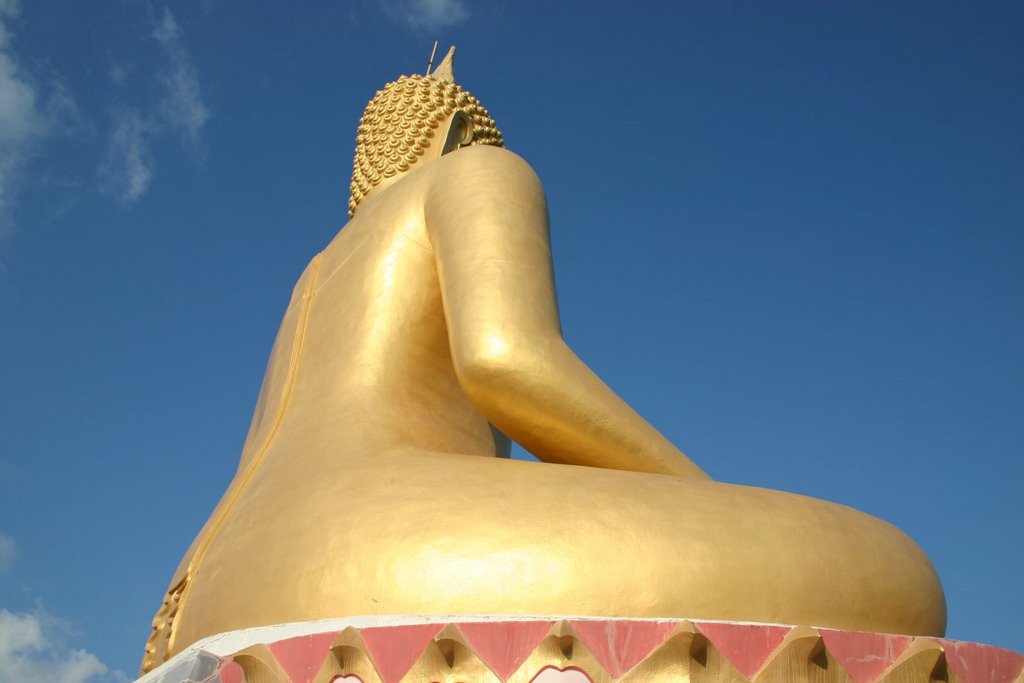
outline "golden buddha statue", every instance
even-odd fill
[[[366,108],[358,132],[349,222],[300,276],[278,334],[236,476],[175,573],[146,650],[145,671],[205,636],[247,627],[357,615],[574,615],[689,618],[798,624],[922,635],[942,635],[946,608],[939,580],[923,552],[897,528],[847,507],[789,493],[715,482],[615,394],[563,342],[555,296],[544,190],[529,165],[504,147],[501,135],[480,102],[452,82],[452,49],[431,75],[400,78],[379,91]],[[541,464],[508,459],[510,437],[540,459]]]

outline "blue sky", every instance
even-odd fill
[[[532,163],[548,189],[562,320],[568,342],[611,386],[717,479],[802,493],[858,507],[906,530],[931,556],[948,592],[950,636],[1023,650],[1021,567],[1024,563],[1024,126],[1024,8],[1018,3],[559,3],[447,0],[277,3],[0,1],[0,680],[119,681],[135,673],[150,621],[178,559],[222,492],[235,467],[276,328],[298,273],[344,224],[355,128],[365,103],[384,82],[423,69],[434,40],[458,45],[457,78],[491,110],[511,149]]]

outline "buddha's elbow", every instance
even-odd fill
[[[454,358],[457,378],[465,394],[485,415],[501,410],[500,406],[507,401],[522,397],[537,380],[537,367],[543,364],[534,352],[505,338],[488,340],[484,343],[477,344]]]

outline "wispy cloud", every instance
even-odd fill
[[[464,0],[381,0],[383,10],[389,16],[416,30],[434,31],[454,26],[461,23],[469,18],[469,12]]]
[[[111,64],[109,71],[110,81],[116,86],[121,86],[125,84],[128,74],[126,67],[120,64]]]
[[[8,17],[6,18],[16,17],[20,12],[20,0],[0,0],[0,18]],[[9,36],[1,24],[0,26],[0,48],[4,47],[5,42]]]
[[[0,0],[0,237],[14,228],[13,210],[27,164],[37,151],[42,140],[57,129],[66,115],[76,113],[74,100],[58,78],[53,78],[51,83],[39,84],[20,61],[13,48],[13,36],[8,23],[20,16],[19,0]]]
[[[169,131],[175,133],[186,147],[201,160],[205,155],[203,129],[213,114],[204,102],[197,70],[185,45],[180,27],[169,9],[164,8],[156,21],[151,35],[161,49],[165,63],[158,73],[160,96],[157,106],[147,108],[115,106],[106,154],[98,170],[99,184],[102,191],[127,204],[133,203],[143,196],[150,186],[155,173],[155,161],[151,148],[154,140]],[[127,70],[116,64],[111,70],[111,77],[115,84],[122,85],[128,77]]]
[[[197,73],[190,56],[182,41],[181,31],[169,9],[165,8],[162,17],[153,32],[153,36],[164,51],[168,63],[160,78],[164,91],[160,106],[160,113],[168,125],[178,132],[184,142],[194,148],[200,145],[202,129],[211,116],[210,110],[203,102]]]
[[[0,533],[0,575],[9,572],[13,567],[17,551],[14,539],[7,535]]]
[[[153,177],[153,161],[149,146],[152,136],[156,131],[156,126],[146,119],[138,110],[131,108],[122,108],[115,111],[113,125],[105,158],[99,168],[99,178],[101,190],[125,203],[133,203],[147,191]]]
[[[120,671],[110,672],[107,666],[94,655],[84,650],[67,647],[64,643],[67,635],[67,628],[62,622],[44,613],[16,613],[0,608],[0,683],[40,683],[56,681],[63,683],[111,683],[128,681],[127,677]]]

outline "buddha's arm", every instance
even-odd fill
[[[477,408],[501,430],[543,461],[702,478],[708,476],[618,397],[568,348],[561,336],[551,263],[546,203],[541,183],[527,164],[510,152],[482,147],[465,149],[436,162],[438,174],[426,201],[426,225],[436,257],[453,360],[461,386]]]

